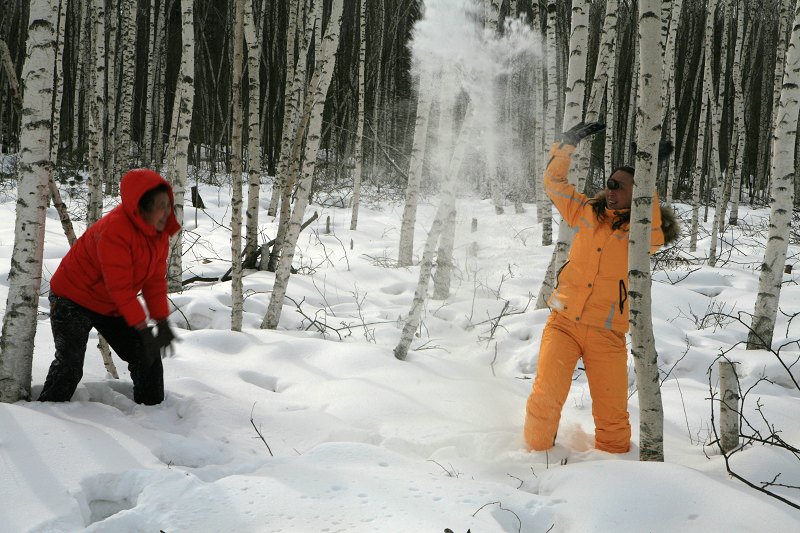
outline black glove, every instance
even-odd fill
[[[591,122],[587,123],[581,122],[561,134],[561,140],[562,144],[567,144],[575,146],[583,139],[605,129],[605,124],[597,122]]]
[[[157,323],[157,333],[155,337],[155,340],[161,353],[162,359],[165,355],[168,348],[173,352],[172,343],[178,340],[171,329],[168,322],[165,318]]]
[[[142,365],[145,368],[149,368],[160,355],[160,347],[156,338],[153,333],[153,328],[149,326],[137,331],[141,340],[143,349],[141,353]]]

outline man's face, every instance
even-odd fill
[[[633,176],[629,173],[623,170],[616,170],[606,183],[605,193],[607,205],[611,210],[618,210],[629,209],[631,205],[633,182]]]

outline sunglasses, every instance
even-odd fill
[[[621,183],[613,178],[609,178],[606,182],[606,188],[610,190],[616,190],[621,188]]]

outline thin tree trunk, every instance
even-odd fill
[[[678,112],[676,107],[677,99],[677,89],[675,85],[676,55],[676,40],[683,0],[672,0],[672,7],[670,15],[668,36],[665,50],[664,73],[664,92],[669,100],[668,115],[668,139],[675,144]],[[665,163],[665,187],[664,204],[672,204],[674,180],[677,169],[677,157],[673,157],[674,164]]]
[[[421,322],[422,313],[427,297],[428,287],[433,266],[434,253],[447,217],[450,213],[455,211],[455,193],[456,179],[463,160],[466,142],[471,136],[474,129],[474,114],[471,109],[467,109],[466,117],[457,141],[447,174],[447,178],[442,187],[440,202],[432,225],[429,231],[419,267],[420,273],[411,308],[405,322],[398,345],[394,348],[394,356],[401,361],[406,359],[413,337]]]
[[[699,214],[703,166],[705,161],[706,145],[706,135],[709,124],[714,122],[710,106],[715,105],[712,101],[713,83],[711,64],[713,55],[713,44],[714,16],[717,0],[709,0],[708,11],[706,17],[703,59],[704,63],[703,72],[703,87],[701,99],[701,108],[700,119],[697,134],[697,145],[693,179],[692,214],[690,236],[690,251],[696,252],[699,227]],[[713,142],[713,130],[710,141]],[[709,165],[710,175],[712,166]]]
[[[419,88],[418,92],[416,122],[409,166],[408,181],[406,186],[404,210],[401,225],[398,259],[398,266],[411,266],[413,255],[414,233],[419,196],[421,176],[425,154],[429,120],[434,86],[432,73],[423,67],[419,80]]]
[[[242,154],[243,115],[241,89],[244,55],[243,45],[244,35],[244,24],[245,0],[237,0],[234,4],[234,14],[232,84],[231,168],[232,197],[231,204],[232,211],[231,220],[231,277],[232,306],[231,323],[232,331],[242,331],[243,312],[242,247],[242,207],[243,203],[242,190],[242,171],[243,167]]]
[[[66,0],[57,0],[55,6],[57,13],[54,72],[54,92],[53,97],[51,138],[50,141],[50,160],[54,168],[57,164],[60,146],[61,112],[61,107],[63,98],[64,78],[64,74],[63,62],[66,20],[67,17]]]
[[[104,184],[106,194],[114,196],[117,192],[120,176],[116,175],[117,119],[117,92],[119,88],[118,79],[119,70],[117,41],[118,37],[118,0],[107,0],[106,16],[107,20],[106,28],[108,41],[106,61],[107,66],[105,84],[106,89],[105,114],[105,133],[106,141],[104,145],[105,150],[101,157],[105,167],[105,177]]]
[[[0,341],[0,401],[9,403],[31,398],[32,362],[37,321],[48,194],[48,183],[52,169],[49,147],[50,143],[54,77],[52,66],[55,61],[57,15],[51,0],[32,0],[30,6],[27,52],[22,76],[25,89],[18,166],[18,192],[14,242],[9,275],[9,288]]]
[[[248,193],[247,198],[245,243],[243,268],[255,268],[256,253],[258,249],[258,215],[260,200],[261,163],[260,132],[259,112],[260,106],[260,84],[259,79],[261,42],[257,39],[256,20],[252,0],[246,0],[245,5],[244,21],[245,25],[244,29],[247,43],[248,79],[248,166]]]
[[[310,189],[314,173],[321,137],[323,108],[333,74],[342,20],[343,0],[333,0],[330,17],[319,51],[317,63],[309,86],[311,90],[305,108],[304,119],[308,124],[302,175],[298,188],[289,226],[280,256],[280,263],[276,270],[275,281],[268,308],[261,325],[261,329],[275,329],[278,324],[291,270],[291,265],[309,197]],[[301,127],[298,133],[305,129]]]
[[[357,230],[361,191],[362,174],[364,166],[363,136],[365,117],[365,102],[366,82],[365,78],[366,58],[366,47],[367,43],[366,34],[366,0],[360,0],[359,30],[360,40],[358,67],[358,98],[356,114],[356,132],[354,142],[354,176],[352,208],[350,230]]]
[[[122,1],[120,5],[121,12],[120,47],[119,61],[120,67],[119,79],[120,83],[120,98],[117,111],[117,122],[115,128],[117,136],[116,143],[114,182],[118,182],[123,173],[131,167],[132,129],[133,97],[136,66],[136,59],[135,55],[137,30],[137,3],[130,1]]]
[[[790,235],[794,197],[794,136],[797,130],[800,110],[800,50],[797,45],[800,41],[800,0],[796,0],[794,9],[791,41],[794,45],[788,47],[783,76],[779,104],[775,114],[775,120],[771,167],[772,183],[770,203],[771,208],[768,239],[760,275],[758,292],[750,331],[748,338],[747,349],[767,349],[771,346],[777,314],[782,282]]]
[[[185,192],[188,175],[188,161],[192,115],[194,104],[194,0],[182,0],[181,17],[181,61],[175,100],[173,105],[172,130],[167,167],[168,177],[173,189],[175,217],[179,224],[183,225]],[[182,279],[183,229],[171,238],[167,280],[169,292],[178,292],[182,290]]]
[[[747,39],[748,32],[746,31],[744,13],[745,7],[740,1],[736,0],[737,18],[737,35],[732,68],[732,72],[734,88],[734,110],[733,114],[734,126],[734,136],[731,144],[734,155],[729,158],[732,175],[731,209],[728,224],[733,225],[738,225],[738,209],[741,186],[743,178],[743,165],[746,136],[746,131],[744,119],[745,115],[745,81],[741,67],[744,50],[744,45]]]
[[[106,59],[105,48],[105,0],[94,0],[92,28],[93,49],[94,51],[93,72],[90,83],[90,102],[87,107],[89,114],[88,139],[90,166],[91,170],[88,183],[89,193],[89,199],[87,209],[87,223],[92,223],[102,217],[103,201],[103,184],[105,180],[105,167],[103,163],[105,147],[104,118],[106,113],[105,86],[105,63]]]
[[[629,291],[631,334],[631,348],[635,366],[640,412],[640,427],[639,458],[644,461],[663,461],[663,410],[660,391],[658,363],[653,332],[651,308],[651,275],[650,268],[651,220],[657,175],[657,156],[663,118],[664,96],[661,80],[663,76],[664,42],[658,38],[658,29],[661,23],[660,2],[656,0],[640,0],[639,7],[638,38],[640,55],[638,87],[636,177],[632,198],[629,252]]]
[[[148,52],[146,78],[146,93],[144,130],[142,138],[143,159],[147,165],[158,170],[154,163],[154,117],[156,110],[154,106],[154,88],[160,81],[157,77],[156,64],[159,60],[157,49],[159,41],[158,37],[161,19],[156,0],[150,0],[148,43]],[[159,0],[163,3],[167,0]]]
[[[556,53],[557,48],[555,31],[556,21],[556,4],[554,0],[548,0],[547,6],[545,60],[546,60],[547,99],[545,103],[544,134],[544,139],[550,139],[554,139],[556,134],[556,110],[558,103],[558,94],[559,90],[557,70]],[[552,212],[549,201],[541,188],[543,200],[549,206],[540,213],[544,215],[543,221],[542,246],[548,246],[553,243],[552,228]],[[542,165],[536,179],[541,180],[545,165]],[[546,151],[544,147],[548,146],[548,142],[545,140],[541,156],[546,158]],[[552,286],[553,280],[548,278]]]
[[[564,111],[564,130],[574,126],[583,120],[583,107],[586,83],[585,78],[587,58],[588,32],[588,5],[586,0],[574,0],[572,6],[572,23],[570,41],[570,57],[567,78],[567,88]],[[572,241],[573,231],[566,222],[562,219],[559,225],[558,239],[553,252],[555,258],[552,271],[548,271],[537,298],[537,302],[545,302],[549,299],[555,284],[555,272],[559,271],[566,261]],[[569,182],[577,186],[578,190],[583,190],[586,178],[585,174],[580,177],[573,167],[568,176]]]

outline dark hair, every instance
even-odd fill
[[[156,196],[157,196],[161,193],[169,193],[169,186],[165,184],[162,184],[145,192],[141,197],[138,203],[138,209],[142,212],[150,212],[153,208]]]
[[[604,193],[600,193],[589,201],[595,215],[599,221],[603,221],[606,217],[607,201]],[[618,214],[612,223],[612,229],[617,229],[630,222],[630,211],[628,210]],[[613,176],[618,170],[634,176],[635,174],[635,170],[632,166],[622,165],[613,169],[610,175]]]
[[[611,176],[618,171],[622,171],[627,173],[631,175],[631,176],[635,176],[635,168],[627,165],[622,165],[613,169],[609,176]]]

